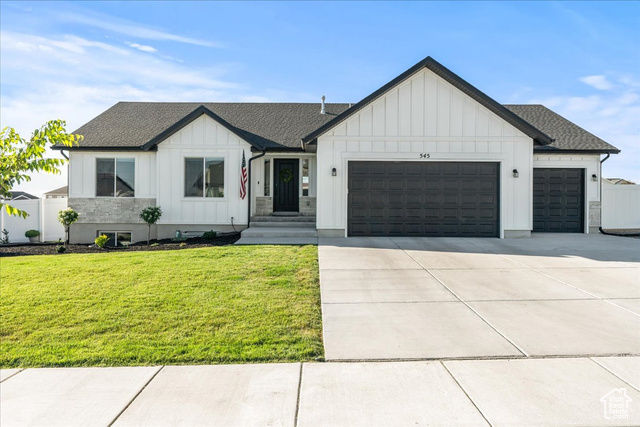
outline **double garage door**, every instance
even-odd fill
[[[499,164],[480,162],[349,162],[348,175],[348,236],[432,236],[499,237]]]
[[[364,162],[349,162],[348,175],[348,236],[422,236],[499,237],[499,164],[479,162]],[[533,176],[533,231],[544,232],[567,232],[582,233],[584,229],[584,170],[575,168],[535,168]]]

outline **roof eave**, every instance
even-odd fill
[[[401,74],[330,121],[301,139],[306,144],[317,144],[317,138],[342,122],[388,91],[402,82],[423,68],[427,68],[456,87],[487,108],[542,145],[552,144],[553,139],[485,94],[429,56],[424,59]]]
[[[553,147],[544,147],[542,148],[534,148],[534,153],[557,154],[618,154],[622,151],[616,148],[608,149],[561,149]]]
[[[224,127],[242,140],[259,150],[263,150],[263,147],[253,141],[229,123],[203,105],[199,105],[196,109],[150,140],[142,146],[143,150],[149,151],[157,146],[161,142],[165,140],[195,120],[201,116],[206,115]]]

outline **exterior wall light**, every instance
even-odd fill
[[[337,169],[334,167],[331,172],[333,177],[337,176]]]
[[[519,177],[519,173],[517,169],[513,169],[512,173],[514,178],[518,178]]]
[[[592,174],[592,181],[597,182],[598,178],[596,174]]]

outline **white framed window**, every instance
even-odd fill
[[[96,158],[96,197],[135,197],[135,158]]]
[[[184,196],[189,197],[224,198],[224,178],[225,174],[224,167],[224,158],[212,158],[197,157],[193,158],[185,158],[184,191]]]
[[[106,235],[109,239],[106,244],[106,246],[114,247],[118,247],[127,246],[131,244],[131,235],[132,235],[131,231],[98,231],[96,237],[102,235]]]
[[[307,158],[303,158],[305,159],[301,159],[302,189],[302,196],[309,196],[309,159]]]
[[[270,196],[271,173],[271,161],[269,160],[265,160],[264,165],[264,196]]]

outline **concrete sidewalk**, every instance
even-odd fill
[[[0,388],[0,426],[11,426],[309,426],[492,425],[640,425],[640,357],[611,357],[607,358],[566,358],[502,360],[454,360],[446,361],[282,364],[113,368],[74,368],[3,370]]]

